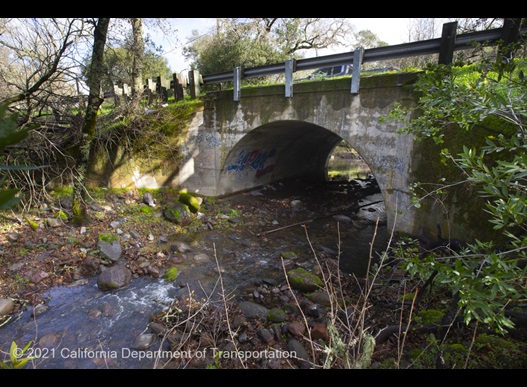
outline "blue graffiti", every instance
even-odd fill
[[[274,149],[269,152],[263,151],[263,152],[257,149],[255,150],[245,151],[241,150],[235,162],[231,164],[227,167],[227,171],[233,171],[238,172],[248,168],[258,171],[264,170],[266,161],[275,154],[276,150]]]

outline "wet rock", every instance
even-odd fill
[[[141,335],[137,336],[133,343],[131,347],[134,349],[140,350],[144,350],[151,346],[156,340],[156,335],[154,334],[139,334]]]
[[[200,253],[200,254],[195,255],[193,259],[197,262],[206,262],[210,261],[210,257],[208,255],[204,253]]]
[[[132,278],[132,274],[130,270],[125,267],[121,265],[117,265],[109,268],[105,270],[99,275],[98,279],[97,284],[100,290],[112,290],[116,289],[121,288],[129,284]]]
[[[192,248],[187,244],[183,242],[175,242],[170,246],[170,250],[174,252],[178,252],[183,253],[192,251]]]
[[[267,308],[259,304],[249,301],[242,301],[239,306],[245,316],[249,319],[258,319],[263,321],[267,321],[267,315],[269,311]]]
[[[48,310],[49,308],[49,306],[45,304],[37,304],[33,309],[31,316],[34,317],[35,317],[42,314]]]
[[[302,291],[309,292],[317,290],[323,287],[323,281],[317,276],[300,267],[287,271],[287,275],[290,282],[292,288]]]
[[[344,215],[334,215],[333,218],[337,221],[341,223],[351,223],[352,221],[353,220],[349,217]]]
[[[0,316],[10,314],[14,307],[14,302],[10,299],[0,299]]]

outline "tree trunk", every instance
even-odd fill
[[[101,87],[101,82],[104,72],[104,66],[103,57],[107,34],[110,18],[99,18],[95,27],[91,66],[88,75],[87,84],[89,88],[88,102],[82,129],[81,137],[76,154],[76,167],[74,171],[73,186],[73,223],[78,226],[85,224],[88,220],[85,183],[90,155],[91,142],[95,134],[98,110],[104,100],[100,97]]]
[[[142,72],[143,74],[144,51],[145,49],[144,44],[142,22],[142,18],[132,18],[131,21],[133,37],[132,53],[133,57],[132,70],[132,95],[129,113],[133,114],[139,112],[140,104],[143,92],[143,79]]]

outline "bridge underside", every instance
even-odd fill
[[[317,181],[325,181],[327,177],[327,164],[328,158],[337,144],[341,142],[342,138],[331,131],[314,124],[292,120],[290,121],[277,121],[263,125],[249,132],[231,149],[225,160],[218,183],[218,192],[228,194],[253,188],[281,180],[300,177]]]

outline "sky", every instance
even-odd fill
[[[170,21],[173,28],[177,29],[177,40],[173,37],[167,37],[158,33],[152,34],[153,40],[164,48],[164,54],[172,71],[177,73],[189,70],[189,65],[185,61],[182,54],[182,49],[193,30],[197,30],[200,35],[208,32],[215,26],[216,18],[172,18]],[[392,45],[408,42],[408,35],[410,18],[350,18],[351,23],[355,26],[356,31],[369,30],[376,34],[380,40]],[[318,55],[325,55],[342,52],[319,52]]]

